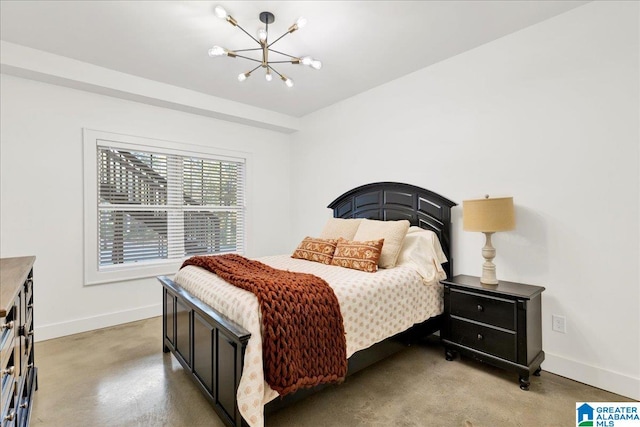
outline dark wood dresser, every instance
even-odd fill
[[[520,388],[528,391],[530,383],[529,378],[530,374],[539,375],[544,355],[542,348],[541,297],[544,287],[501,281],[496,285],[482,285],[479,277],[459,275],[443,282],[444,288],[444,323],[441,335],[447,360],[453,360],[457,352],[489,364],[519,373]]]
[[[28,425],[30,420],[33,393],[37,388],[37,369],[34,363],[33,336],[33,267],[35,256],[8,258],[0,259],[0,427],[23,427]]]

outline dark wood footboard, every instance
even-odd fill
[[[162,275],[159,279],[163,286],[163,352],[171,352],[181,364],[211,403],[219,416],[227,425],[240,426],[244,423],[236,403],[236,395],[242,371],[246,346],[251,334],[235,323],[227,319],[166,277]]]

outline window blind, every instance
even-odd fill
[[[98,145],[98,265],[100,269],[114,266],[162,260],[175,260],[194,255],[227,253],[231,252],[242,253],[244,240],[244,208],[245,166],[243,160],[222,159],[123,149],[119,147]]]

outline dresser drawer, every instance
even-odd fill
[[[2,422],[1,426],[4,427],[21,427],[23,426],[18,426],[17,421],[18,423],[18,417],[15,408],[12,408],[2,414]]]
[[[15,352],[16,340],[19,341],[13,334],[5,338],[5,340],[1,343],[0,350],[0,372],[3,375],[0,375],[0,379],[2,379],[6,376],[6,372],[13,366],[17,369],[20,367],[15,366]]]
[[[9,347],[3,348],[0,353],[0,357],[3,361],[0,365],[0,400],[3,404],[1,406],[5,412],[9,408],[13,407],[13,400],[15,392],[15,388],[16,378],[19,371],[19,367],[16,363],[14,341],[12,340]]]
[[[515,331],[516,327],[516,305],[514,301],[475,294],[454,289],[451,289],[449,294],[450,302],[450,314],[495,326]]]
[[[1,423],[2,427],[18,427],[18,417],[17,413],[16,408],[12,406],[2,413],[2,418],[0,418]]]
[[[16,331],[19,325],[18,312],[16,305],[11,305],[8,310],[7,316],[0,319],[0,348],[4,348],[6,344],[12,337],[16,335]]]
[[[457,344],[512,361],[516,361],[517,350],[516,333],[498,329],[457,318],[451,317],[450,340]]]
[[[15,403],[15,395],[14,391],[15,387],[15,379],[6,384],[6,391],[4,387],[1,399],[2,399],[2,405],[0,405],[1,410],[0,413],[0,426],[5,427],[8,425],[14,425],[9,421],[15,421],[16,416]]]

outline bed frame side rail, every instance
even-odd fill
[[[163,286],[163,352],[171,352],[187,372],[213,406],[216,412],[225,423],[232,426],[239,426],[243,424],[243,420],[238,409],[235,392],[238,388],[244,362],[244,353],[251,334],[240,326],[224,317],[188,292],[177,285],[169,277],[161,276],[157,278]]]

